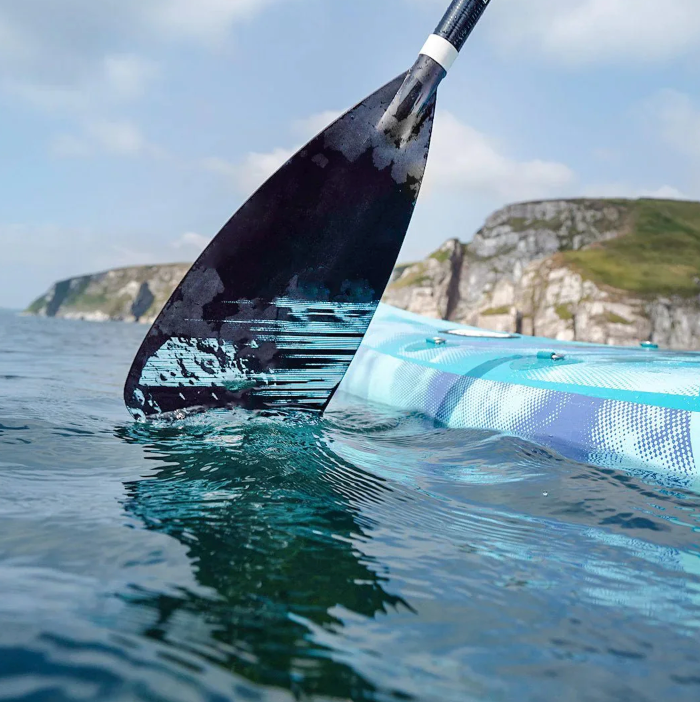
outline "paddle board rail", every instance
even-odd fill
[[[422,412],[449,427],[488,429],[534,441],[575,459],[605,466],[638,465],[687,477],[700,477],[700,354],[662,351],[651,348],[623,348],[490,332],[448,322],[429,319],[382,304],[340,389],[346,393],[404,410]]]

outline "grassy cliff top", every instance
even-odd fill
[[[612,205],[623,218],[604,222],[596,221],[596,227],[601,231],[613,230],[623,232],[619,237],[598,242],[576,251],[563,249],[556,256],[564,264],[597,284],[647,298],[663,296],[693,297],[700,294],[700,202],[651,199],[567,199],[552,202],[567,202],[590,209],[601,211]],[[536,228],[555,230],[565,240],[566,229],[572,225],[557,215],[555,219],[538,221],[514,216],[505,222],[515,233]],[[425,261],[398,266],[391,288],[398,289],[422,284],[427,282]],[[428,257],[442,263],[449,258],[449,252],[442,247]],[[470,253],[470,244],[464,244],[464,255],[480,261],[486,260]],[[408,276],[399,277],[409,266],[412,270]],[[546,200],[518,205],[546,204]],[[498,251],[492,258],[504,255],[502,251]]]
[[[641,199],[612,202],[627,209],[626,233],[618,238],[596,244],[585,250],[565,252],[561,254],[567,264],[586,278],[596,283],[647,297],[678,295],[684,297],[691,297],[700,294],[700,202]]]

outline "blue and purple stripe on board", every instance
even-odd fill
[[[392,357],[368,347],[362,347],[342,387],[348,393],[405,410],[422,412],[451,427],[491,429],[536,442],[574,459],[611,467],[630,463],[690,478],[700,475],[700,470],[693,445],[700,426],[698,412],[655,406],[532,387],[449,373]]]

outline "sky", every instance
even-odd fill
[[[0,307],[22,308],[60,279],[119,266],[194,260],[213,235],[264,179],[333,118],[409,67],[446,8],[446,0],[63,0],[0,0]],[[577,196],[700,198],[700,0],[494,0],[440,90],[433,142],[425,182],[400,260],[418,260],[453,236],[467,242],[494,210],[514,201]]]

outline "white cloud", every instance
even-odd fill
[[[523,55],[533,52],[556,60],[576,64],[606,63],[617,61],[649,63],[670,60],[681,56],[697,54],[700,43],[700,2],[694,0],[573,0],[498,0],[488,11],[492,39],[505,48]]]
[[[296,121],[292,125],[292,133],[300,138],[306,141],[310,140],[324,130],[332,123],[336,121],[345,112],[341,111],[327,110]]]
[[[50,111],[82,112],[131,101],[142,96],[159,73],[159,66],[154,62],[133,54],[108,54],[83,67],[72,75],[41,75],[41,71],[3,71],[0,64],[0,84],[5,91],[22,98],[36,107]]]
[[[133,156],[143,152],[148,145],[138,126],[126,121],[109,121],[102,120],[87,124],[87,134],[92,141],[110,153]]]
[[[212,238],[193,232],[186,232],[176,239],[173,243],[173,247],[177,249],[194,249],[201,252],[210,242]]]
[[[231,164],[219,159],[209,159],[211,170],[218,171],[223,175],[231,177],[236,188],[242,195],[250,195],[272,175],[302,147],[305,142],[309,141],[342,115],[341,111],[327,110],[293,122],[290,130],[292,134],[304,142],[289,148],[276,148],[269,152],[249,152],[240,164]]]
[[[53,155],[60,158],[70,158],[87,157],[99,152],[120,156],[132,157],[145,155],[156,156],[163,156],[164,152],[147,141],[138,126],[127,120],[91,120],[83,123],[80,134],[61,134],[54,138],[50,145],[50,150]]]
[[[104,58],[102,64],[102,71],[111,95],[118,99],[131,100],[142,96],[158,73],[158,66],[153,62],[132,54],[124,54],[122,55],[109,55]]]
[[[301,141],[290,148],[279,147],[267,152],[249,152],[242,161],[236,163],[217,157],[204,158],[199,164],[202,168],[216,174],[229,181],[237,192],[244,196],[250,195],[287,161],[308,141],[314,137],[342,115],[343,111],[327,110],[292,122],[289,133]]]
[[[247,19],[277,0],[196,0],[151,0],[151,2],[143,2],[145,20],[155,28],[175,38],[184,38],[207,42],[223,40],[234,22]]]
[[[687,195],[676,187],[669,185],[663,185],[656,188],[651,188],[637,187],[628,183],[620,182],[616,182],[587,185],[582,191],[582,195],[586,197],[603,198],[627,198],[634,199],[642,197],[660,199],[676,199],[678,200],[689,199]]]
[[[537,160],[519,161],[504,154],[493,139],[464,123],[447,111],[437,113],[433,141],[426,171],[425,188],[428,195],[434,190],[457,191],[466,196],[470,194],[506,201],[534,199],[564,194],[574,181],[574,175],[571,169],[563,164],[551,161]]]
[[[234,23],[248,18],[271,3],[285,0],[111,0],[99,2],[92,0],[0,0],[0,88],[45,109],[84,110],[140,97],[159,72],[156,64],[145,56],[160,44],[188,40],[209,47],[227,37]]]
[[[234,163],[218,157],[211,157],[200,160],[200,166],[204,169],[220,176],[230,183],[233,189],[243,196],[251,195],[261,185],[287,161],[296,153],[297,149],[277,148],[267,153],[249,152],[241,162]]]
[[[304,141],[289,148],[278,147],[268,152],[250,152],[240,161],[235,163],[218,157],[211,157],[200,160],[200,166],[205,169],[220,176],[231,183],[232,187],[240,194],[244,196],[249,196],[272,175],[302,147],[304,143],[312,138],[343,114],[342,112],[329,110],[293,122],[290,128],[290,134]]]
[[[673,186],[665,185],[653,190],[646,190],[642,192],[641,197],[648,197],[662,199],[689,199],[687,195]]]
[[[205,170],[225,178],[234,180],[238,172],[238,165],[219,157],[209,157],[201,160],[199,165]]]
[[[425,189],[427,193],[436,189],[489,196],[501,200],[545,197],[562,193],[574,180],[574,173],[564,164],[542,160],[518,161],[502,154],[493,140],[471,127],[460,122],[451,112],[438,112],[426,176]],[[290,148],[277,148],[267,153],[251,152],[241,161],[236,163],[215,157],[205,159],[200,162],[201,167],[228,180],[241,195],[249,195],[297,152],[301,145]],[[343,113],[335,111],[326,111],[292,123],[291,133],[311,137]]]
[[[295,154],[297,149],[277,148],[268,153],[249,153],[237,169],[235,181],[239,191],[245,194],[250,194]]]

